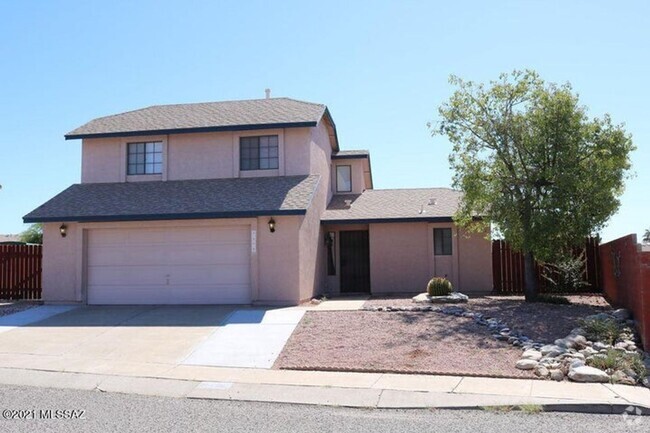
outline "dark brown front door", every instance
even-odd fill
[[[369,242],[368,231],[339,231],[340,253],[340,289],[341,293],[370,293],[369,247]]]

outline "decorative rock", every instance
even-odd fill
[[[566,338],[562,338],[564,339],[556,339],[554,342],[555,345],[561,348],[570,348],[574,347],[574,346],[573,342]]]
[[[584,361],[580,360],[575,360],[571,362],[570,367],[572,369],[574,369],[585,366],[585,365]]]
[[[624,308],[620,308],[616,310],[614,310],[610,315],[617,319],[623,321],[629,320],[631,318],[631,314],[630,311]]]
[[[602,342],[595,342],[592,347],[594,349],[598,351],[605,349],[611,348],[611,346],[606,344]]]
[[[465,295],[459,292],[453,292],[446,296],[430,296],[426,293],[422,293],[412,298],[413,302],[418,303],[467,303],[469,298]]]
[[[542,358],[542,354],[538,351],[533,349],[527,349],[522,355],[522,359],[531,359],[537,361],[538,361]]]
[[[586,347],[586,348],[582,350],[581,349],[579,353],[583,354],[586,358],[587,357],[595,354],[599,352],[590,347]]]
[[[584,329],[579,327],[572,329],[572,330],[569,335],[576,336],[585,336],[586,333]]]
[[[557,369],[552,369],[554,370],[550,370],[550,378],[555,381],[560,381],[564,380],[564,374],[561,370]]]
[[[609,376],[603,371],[599,369],[593,367],[587,366],[581,366],[576,368],[571,368],[568,375],[569,379],[576,382],[597,383],[604,383],[609,381]]]
[[[516,368],[523,370],[529,370],[533,369],[539,364],[537,361],[530,359],[521,359],[515,364]]]
[[[546,367],[539,365],[535,368],[535,374],[540,377],[545,378],[549,376],[550,374],[549,370]]]
[[[541,347],[540,352],[545,356],[554,357],[559,355],[565,352],[567,350],[557,345],[545,345]]]
[[[629,385],[635,385],[636,381],[623,372],[621,371],[616,371],[611,375],[611,380],[615,383]]]
[[[582,335],[576,335],[576,336],[572,338],[574,346],[575,347],[580,349],[588,346],[588,342],[586,338]]]
[[[648,376],[647,376],[641,381],[642,385],[648,388],[650,388],[650,375]]]

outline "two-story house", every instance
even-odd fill
[[[463,233],[451,221],[461,195],[449,188],[374,190],[369,152],[340,150],[335,123],[326,106],[284,98],[156,106],[95,119],[65,135],[66,139],[82,139],[82,182],[68,188],[24,217],[25,222],[44,222],[43,299],[49,302],[76,302],[92,304],[294,304],[318,294],[422,292],[431,275],[447,276],[460,291],[491,291],[491,245],[484,235]]]

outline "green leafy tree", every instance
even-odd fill
[[[42,244],[43,238],[43,229],[42,224],[38,223],[37,224],[33,224],[20,234],[20,238],[21,242],[36,244]]]
[[[464,193],[460,208],[455,217],[457,224],[472,229],[483,230],[492,222],[502,237],[525,255],[525,293],[527,301],[534,301],[539,293],[534,268],[535,260],[552,261],[564,256],[571,248],[582,244],[585,237],[598,231],[619,206],[619,200],[630,165],[629,154],[634,148],[631,138],[621,125],[614,125],[608,115],[591,119],[569,84],[559,85],[543,82],[535,71],[515,71],[485,85],[451,76],[450,83],[456,87],[454,94],[438,108],[441,119],[437,126],[429,125],[434,134],[446,135],[454,147],[449,159],[454,172],[453,185]]]
[[[650,229],[646,229],[643,238],[643,242],[646,243],[650,243]]]

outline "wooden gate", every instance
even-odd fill
[[[521,253],[513,250],[505,241],[495,239],[492,243],[493,289],[496,293],[518,295],[524,293],[524,259]],[[585,254],[585,264],[583,274],[584,281],[590,284],[584,288],[584,292],[600,292],[599,261],[599,242],[597,238],[587,238],[584,249],[576,249],[574,253],[576,257]],[[535,264],[535,273],[538,280],[541,293],[548,292],[550,288],[549,282],[542,275],[543,266],[539,263]]]
[[[41,299],[41,293],[42,245],[19,245],[7,244],[5,245],[0,245],[0,299]]]

